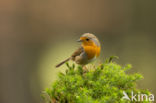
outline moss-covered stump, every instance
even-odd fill
[[[83,70],[81,66],[79,66],[75,67],[75,65],[69,66],[69,64],[67,64],[67,68],[66,73],[60,73],[58,74],[59,78],[53,84],[51,88],[47,88],[44,92],[48,95],[44,95],[44,98],[51,98],[45,100],[49,103],[134,103],[140,102],[143,103],[150,103],[150,102],[147,97],[147,102],[145,97],[143,97],[143,100],[138,101],[141,96],[136,95],[136,101],[131,99],[132,93],[136,94],[145,94],[149,97],[150,93],[148,90],[144,90],[136,88],[136,83],[137,81],[142,79],[143,77],[142,75],[137,73],[133,74],[127,74],[126,71],[130,69],[131,69],[131,65],[122,66],[114,62],[106,62],[97,67],[93,66],[89,70],[88,72],[83,73]],[[128,97],[129,95],[130,100],[122,98],[124,96],[123,92],[127,93]]]

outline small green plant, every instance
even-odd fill
[[[131,90],[135,93],[143,93],[148,95],[151,93],[147,90],[137,89],[136,87],[136,83],[137,81],[142,79],[143,77],[142,75],[137,73],[133,74],[127,74],[126,71],[130,69],[131,65],[129,64],[125,66],[122,66],[114,62],[112,62],[112,56],[111,58],[107,60],[102,64],[96,67],[92,66],[88,71],[84,73],[83,68],[80,66],[75,67],[74,63],[71,67],[67,62],[67,68],[66,73],[60,73],[58,74],[59,78],[53,84],[51,88],[49,88],[45,89],[44,93],[44,97],[48,103],[134,103],[132,102],[137,103],[136,101],[132,101],[125,99],[121,98],[123,97],[123,92],[126,92],[131,98]],[[142,100],[141,103],[151,103],[148,101]]]

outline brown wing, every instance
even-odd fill
[[[75,60],[75,57],[80,55],[84,50],[81,46],[80,48],[79,48],[72,54],[71,59],[74,60]]]

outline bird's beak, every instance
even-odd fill
[[[82,40],[80,39],[78,39],[77,42],[82,42]]]

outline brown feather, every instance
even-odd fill
[[[84,51],[82,47],[79,48],[72,54],[71,58],[74,62],[77,55],[78,56]]]
[[[56,64],[56,68],[60,67],[62,65],[71,59],[72,58],[69,58],[63,61],[57,65]]]
[[[56,67],[60,67],[62,65],[66,62],[70,60],[71,58],[74,62],[77,55],[78,56],[83,52],[83,48],[81,47],[79,48],[73,53],[71,57],[68,58],[57,65],[56,66]]]

